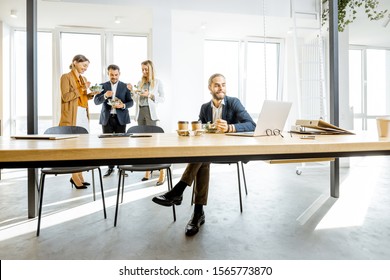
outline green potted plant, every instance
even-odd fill
[[[368,19],[373,20],[378,20],[383,18],[386,14],[387,10],[378,11],[379,0],[338,0],[338,28],[339,32],[343,32],[348,24],[352,23],[356,18],[359,9],[364,9],[365,14],[367,15]],[[322,16],[322,20],[323,24],[328,21],[329,15],[329,0],[322,0],[323,6]]]

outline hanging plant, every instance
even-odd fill
[[[343,32],[348,24],[352,23],[356,18],[357,12],[358,14],[358,9],[364,9],[365,14],[367,15],[368,19],[373,20],[378,20],[383,18],[386,14],[387,10],[378,11],[379,0],[338,0],[338,28],[339,32]],[[329,0],[322,0],[323,6],[322,16],[322,20],[323,24],[328,21],[329,15]]]

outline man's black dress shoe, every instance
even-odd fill
[[[205,215],[203,211],[202,214],[193,214],[190,220],[186,226],[185,233],[188,236],[192,236],[198,233],[200,226],[204,224],[205,222]]]
[[[104,173],[103,177],[107,177],[111,175],[113,173],[113,169],[111,168],[109,168],[105,174]]]
[[[153,197],[152,201],[160,205],[165,206],[179,205],[182,203],[183,197],[182,195],[175,196],[171,198],[171,197],[166,194],[163,195],[155,197]]]

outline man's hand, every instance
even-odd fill
[[[218,130],[224,133],[228,131],[228,124],[226,120],[221,119],[217,119],[215,123],[217,130]]]
[[[125,105],[124,104],[119,98],[112,107],[116,109],[119,109],[124,108]]]
[[[145,89],[141,91],[140,96],[146,97],[146,99],[149,95],[149,90],[147,89]]]
[[[109,98],[113,96],[113,92],[111,91],[106,91],[106,93],[104,94],[106,98]]]

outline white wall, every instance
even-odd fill
[[[4,57],[3,46],[3,40],[1,40],[0,49],[0,85],[2,85],[2,87],[0,87],[0,137],[2,134],[3,128],[3,107],[4,85],[3,81],[4,65],[3,61]],[[0,38],[3,38],[3,24],[0,20]]]
[[[202,32],[180,31],[172,27],[177,24],[176,14],[167,9],[158,9],[153,12],[152,53],[152,58],[156,67],[157,77],[162,80],[166,97],[164,103],[158,104],[158,113],[160,120],[159,125],[163,127],[166,132],[174,132],[177,128],[177,121],[182,120],[192,121],[198,119],[200,107],[204,100],[203,98],[204,86],[208,83],[203,80],[203,36]]]
[[[283,95],[285,98],[293,103],[288,119],[286,123],[286,128],[290,128],[291,126],[295,124],[295,120],[299,118],[299,111],[298,102],[299,100],[297,94],[298,90],[297,85],[297,71],[295,57],[294,40],[292,36],[287,36],[285,42],[285,57],[284,78]]]
[[[185,120],[189,121],[198,120],[201,104],[205,103],[203,94],[205,85],[207,88],[207,83],[204,79],[203,74],[203,35],[200,33],[178,32],[174,32],[173,39],[173,49],[174,55],[172,63],[173,73],[173,89],[174,103],[171,112],[173,128],[176,129],[176,123],[180,120]]]
[[[10,133],[10,87],[10,83],[6,82],[10,80],[10,30],[8,26],[2,22],[0,22],[0,113],[1,131],[1,135],[9,135]]]
[[[165,99],[163,103],[157,105],[157,113],[160,120],[158,124],[160,126],[167,132],[171,130],[170,126],[171,122],[171,118],[169,108],[172,108],[173,101],[172,88],[172,34],[171,13],[170,9],[161,8],[153,10],[152,33],[151,41],[152,49],[152,60],[154,64],[157,78],[161,80],[164,88]]]
[[[353,113],[351,110],[349,102],[349,37],[348,28],[343,32],[339,34],[339,122],[341,127],[347,129],[353,129]]]
[[[386,64],[387,68],[386,69],[387,73],[390,73],[390,53],[388,53],[386,57]],[[386,96],[390,96],[390,79],[389,77],[386,81]],[[390,98],[387,98],[386,111],[389,112],[390,112]],[[390,28],[390,26],[387,27]]]

